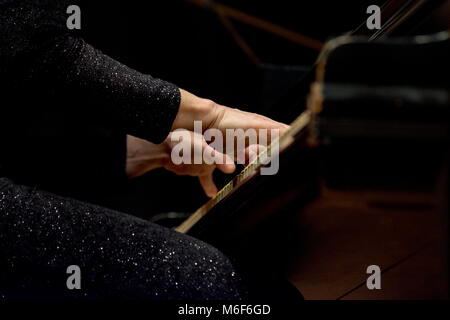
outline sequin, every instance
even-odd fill
[[[200,300],[241,299],[245,297],[246,291],[231,262],[219,251],[203,242],[131,216],[74,200],[12,184],[9,180],[0,178],[0,296],[6,299],[11,299],[13,294],[21,293],[28,297],[36,295],[40,298],[69,298],[86,299],[109,298],[136,299],[156,299],[160,300],[175,299]],[[80,266],[82,273],[82,290],[68,290],[65,286],[67,266],[74,264]]]
[[[24,83],[47,84],[50,97],[52,90],[66,91],[68,96],[84,96],[86,103],[95,101],[96,108],[115,119],[118,126],[129,134],[157,143],[163,141],[167,136],[178,111],[180,100],[180,91],[175,85],[139,72],[126,66],[97,50],[80,38],[78,33],[68,30],[66,26],[66,7],[78,1],[60,0],[56,1],[46,0],[20,1],[0,0],[0,77],[6,78],[4,84],[11,87],[7,91],[23,87]],[[80,106],[81,111],[86,107]]]

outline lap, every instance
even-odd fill
[[[107,298],[148,299],[211,299],[215,300],[228,299],[242,299],[246,294],[239,277],[229,259],[216,249],[203,242],[151,223],[122,213],[22,186],[18,186],[8,182],[0,192],[0,297],[7,298],[34,296],[53,298]],[[78,265],[81,271],[81,290],[68,290],[66,286],[67,275],[66,270],[69,265]]]

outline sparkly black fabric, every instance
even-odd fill
[[[123,65],[90,46],[76,33],[66,29],[66,9],[69,4],[78,4],[77,0],[0,0],[0,86],[2,95],[0,109],[0,166],[4,169],[0,174],[0,299],[159,299],[212,300],[257,298],[298,299],[298,293],[280,282],[269,283],[270,273],[251,280],[254,267],[239,273],[226,257],[214,248],[200,241],[128,215],[17,184],[1,177],[5,175],[26,185],[37,185],[60,194],[76,195],[80,191],[96,195],[108,185],[114,175],[124,178],[125,135],[130,134],[158,143],[166,137],[178,110],[180,99],[179,89],[172,84],[140,73]],[[66,270],[69,265],[78,265],[82,271],[81,290],[68,290],[66,286],[67,275]]]
[[[138,72],[109,57],[84,41],[83,24],[81,31],[69,30],[66,25],[68,5],[79,4],[83,13],[83,2],[64,0],[0,0],[0,86],[1,90],[0,127],[0,174],[26,185],[37,185],[42,189],[91,201],[90,195],[113,190],[125,180],[126,135],[130,134],[156,143],[161,142],[168,134],[179,108],[180,92],[175,85]]]
[[[176,86],[140,73],[127,67],[96,50],[75,33],[66,28],[66,7],[78,1],[54,0],[0,0],[0,85],[2,92],[0,111],[0,163],[8,176],[18,176],[34,185],[54,178],[53,186],[72,185],[90,187],[112,172],[123,172],[125,134],[130,134],[158,143],[167,136],[179,107],[180,93]],[[14,184],[0,177],[0,297],[4,299],[114,298],[135,299],[240,299],[245,297],[245,292],[229,260],[221,253],[207,244],[164,228],[130,216],[78,201]],[[68,265],[79,265],[82,273],[82,290],[68,290],[66,286]],[[116,161],[116,165],[105,171],[111,161]]]
[[[140,299],[165,300],[169,299],[206,300],[241,299],[246,297],[246,292],[233,266],[227,258],[216,249],[200,241],[137,218],[106,209],[21,186],[14,185],[5,179],[0,179],[0,299],[109,299]],[[78,265],[81,270],[81,290],[68,290],[66,284],[67,277],[66,270],[69,265]]]
[[[179,107],[180,93],[177,87],[169,83],[138,72],[125,66],[90,46],[74,32],[69,31],[66,25],[67,14],[65,9],[78,1],[58,0],[45,0],[23,1],[0,0],[0,73],[7,90],[19,91],[30,85],[42,88],[46,93],[63,92],[67,98],[73,99],[75,95],[83,97],[84,102],[95,101],[95,105],[90,103],[89,107],[102,110],[105,115],[109,115],[128,133],[153,142],[161,142],[168,134]],[[88,107],[81,102],[78,106],[80,112],[89,112]],[[46,85],[44,89],[41,82]]]

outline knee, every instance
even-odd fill
[[[206,300],[240,300],[245,298],[247,293],[239,274],[228,257],[215,248],[199,240],[180,234],[171,231],[170,236],[166,237],[158,251],[158,260],[163,262],[155,271],[164,283],[159,294],[169,299]]]

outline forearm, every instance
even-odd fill
[[[78,32],[68,30],[66,24],[66,0],[56,1],[12,1],[0,2],[0,22],[4,36],[0,44],[0,77],[12,88],[8,90],[19,90],[26,85],[43,88],[39,94],[51,96],[65,96],[71,101],[76,101],[78,115],[82,118],[91,118],[92,114],[103,114],[99,119],[121,131],[156,143],[162,142],[169,133],[180,104],[180,91],[175,85],[139,72],[126,66],[97,50],[80,38]],[[61,108],[65,108],[67,104],[61,103]]]
[[[128,67],[113,59],[80,40],[79,48],[72,58],[67,56],[64,61],[67,65],[64,70],[67,75],[61,79],[62,85],[67,85],[65,89],[70,93],[84,97],[86,106],[80,106],[80,112],[89,112],[88,108],[94,108],[99,112],[103,112],[106,117],[110,118],[117,127],[128,134],[156,143],[162,143],[169,133],[180,106],[180,91],[175,85],[139,72]]]

